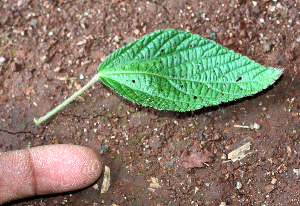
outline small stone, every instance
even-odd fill
[[[275,187],[274,185],[268,185],[265,187],[266,193],[269,193],[273,191]]]
[[[297,177],[299,177],[300,179],[300,169],[293,169],[293,173],[295,173]]]
[[[222,160],[226,160],[227,159],[227,155],[226,154],[222,154],[221,158]]]
[[[85,39],[83,40],[78,42],[77,45],[79,46],[83,45],[87,43],[87,40]]]
[[[118,43],[119,41],[119,37],[120,36],[116,35],[115,36],[113,39],[114,41]]]
[[[48,60],[47,56],[43,56],[40,58],[43,63],[44,61],[44,63],[48,61]]]
[[[11,70],[14,71],[12,72],[17,71],[17,64],[14,62],[12,62],[11,65]]]
[[[105,152],[109,152],[110,150],[109,146],[103,145],[101,145],[102,150]]]
[[[242,188],[242,186],[243,186],[241,182],[238,181],[236,185],[236,189],[238,189],[238,190]]]
[[[226,202],[221,202],[219,206],[226,206]]]
[[[271,183],[271,184],[275,185],[277,181],[277,179],[276,178],[272,178]]]
[[[260,125],[256,123],[252,124],[254,125],[250,125],[251,130],[252,129],[256,129],[256,130],[260,129]]]
[[[201,145],[204,146],[206,143],[206,141],[201,141]]]
[[[272,44],[270,43],[265,43],[263,46],[263,52],[266,53],[270,52],[272,49]]]
[[[54,72],[59,72],[61,69],[61,67],[56,67],[54,70]]]
[[[134,33],[137,35],[141,34],[140,33],[140,30],[139,29],[135,29]]]
[[[99,190],[100,190],[98,184],[94,184],[93,187],[94,189]]]
[[[81,22],[81,24],[80,22],[81,28],[86,29],[86,26],[84,22]]]
[[[29,24],[31,26],[36,27],[38,22],[38,20],[36,19],[32,19]]]
[[[51,31],[47,34],[50,36],[54,35],[53,34],[53,32]]]
[[[17,11],[18,12],[14,12],[13,15],[15,17],[20,17],[20,13]]]
[[[216,33],[214,32],[212,32],[209,36],[210,39],[217,39]]]
[[[0,57],[0,65],[6,61],[7,60],[3,57]]]
[[[84,80],[84,75],[80,74],[79,78],[82,80],[83,78]]]

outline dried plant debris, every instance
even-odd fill
[[[110,168],[107,166],[105,166],[104,175],[103,183],[101,189],[101,193],[106,193],[108,190],[110,186],[111,177],[110,174]]]
[[[244,158],[249,154],[253,153],[251,152],[246,153],[249,149],[250,151],[251,143],[249,142],[240,147],[235,150],[234,150],[228,154],[228,157],[229,161],[235,162]],[[229,162],[227,161],[226,161],[224,162]]]

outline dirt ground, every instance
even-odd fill
[[[229,1],[163,0],[159,1],[121,0],[102,1],[84,0],[71,1],[67,0],[39,1],[25,0],[1,0],[0,8],[0,152],[50,144],[73,144],[87,146],[97,151],[105,164],[111,169],[111,186],[104,195],[100,191],[104,175],[92,186],[83,190],[64,194],[29,199],[13,203],[17,205],[188,205],[300,205],[300,128],[299,124],[300,106],[299,100],[300,96],[299,72],[300,58],[300,1],[260,0],[255,1],[243,0]],[[187,30],[213,40],[260,63],[269,67],[284,68],[284,74],[274,85],[259,94],[233,102],[184,113],[159,111],[154,109],[137,105],[126,100],[100,82],[44,124],[35,126],[32,118],[42,116],[64,100],[91,79],[97,71],[98,65],[115,50],[155,30],[168,28]],[[233,155],[232,151],[241,153],[237,156]]]

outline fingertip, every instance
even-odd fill
[[[100,158],[96,152],[89,148],[81,146],[71,145],[48,145],[50,146],[38,147],[30,149],[33,168],[36,187],[36,194],[42,194],[57,193],[81,189],[88,186],[94,182],[100,177],[102,170],[102,163]]]
[[[19,199],[37,195],[58,193],[81,189],[90,185],[96,181],[100,176],[102,172],[102,161],[96,152],[89,148],[81,146],[69,145],[53,145],[43,146],[27,149],[8,152],[4,153],[0,153],[0,204]]]

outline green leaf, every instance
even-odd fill
[[[215,42],[201,37],[201,36],[184,31],[168,29],[169,30],[160,30],[145,36],[130,44],[116,51],[111,55],[99,66],[97,74],[83,87],[59,105],[45,115],[33,121],[38,125],[47,120],[85,91],[99,79],[125,97],[137,103],[163,110],[187,111],[199,109],[205,106],[216,105],[222,102],[226,102],[254,94],[264,89],[273,83],[282,74],[283,70],[272,68],[267,68],[243,56],[225,48]]]
[[[225,48],[213,41],[201,37],[201,36],[184,31],[169,29],[167,30],[160,30],[145,36],[126,46],[116,51],[105,60],[98,68],[99,77],[105,84],[114,89],[123,96],[134,102],[162,110],[188,111],[202,108],[205,106],[216,105],[222,102],[227,102],[257,93],[272,84],[282,73],[281,69],[268,68],[259,64],[248,58]]]

